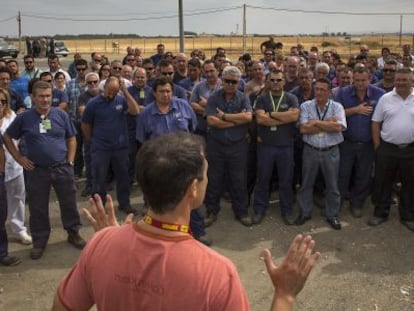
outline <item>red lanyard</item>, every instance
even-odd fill
[[[155,219],[148,215],[144,215],[143,221],[147,224],[160,229],[165,230],[171,231],[175,231],[192,234],[192,232],[188,225],[177,224],[169,223],[162,222]]]

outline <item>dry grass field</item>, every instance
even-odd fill
[[[401,53],[400,38],[396,35],[366,35],[362,36],[351,36],[346,38],[343,36],[275,36],[275,41],[284,43],[284,53],[289,53],[289,47],[302,43],[307,51],[313,46],[317,46],[320,51],[327,50],[334,50],[340,54],[345,60],[350,55],[358,53],[360,44],[367,44],[372,55],[380,55],[382,46],[390,48],[392,53]],[[156,46],[159,42],[165,44],[166,51],[170,51],[174,54],[179,52],[179,38],[164,37],[150,38],[134,38],[116,39],[108,37],[107,39],[86,39],[64,40],[66,45],[72,54],[77,52],[87,54],[93,51],[103,53],[111,58],[124,54],[128,46],[141,49],[145,57],[152,55],[156,52]],[[189,54],[194,49],[202,49],[208,58],[213,55],[217,47],[222,47],[226,49],[228,58],[237,59],[243,52],[243,38],[240,36],[224,36],[222,37],[212,36],[210,37],[203,37],[185,38],[185,52]],[[269,38],[265,37],[257,37],[247,36],[245,44],[245,51],[257,58],[261,56],[260,49],[260,44]],[[414,36],[404,35],[401,39],[401,44],[410,44],[414,47]],[[113,49],[113,42],[118,42],[119,49]],[[25,46],[23,41],[21,44],[22,52],[25,52]],[[323,47],[324,42],[329,42],[331,45]],[[19,42],[12,41],[17,47]]]
[[[369,35],[365,36],[352,36],[346,38],[342,36],[331,36],[327,37],[319,36],[276,36],[275,41],[284,43],[284,53],[288,53],[290,47],[302,43],[308,51],[312,46],[316,46],[322,51],[327,49],[336,51],[346,59],[349,55],[358,53],[360,44],[367,44],[370,49],[370,53],[374,55],[380,55],[381,47],[389,47],[393,53],[401,53],[400,40],[399,36],[395,35]],[[72,55],[76,52],[87,54],[94,50],[103,53],[111,58],[118,54],[123,55],[128,47],[140,48],[143,52],[144,56],[149,56],[155,53],[157,43],[163,43],[166,47],[166,51],[172,51],[175,55],[179,50],[179,39],[159,37],[156,38],[116,39],[108,37],[107,39],[86,39],[64,40]],[[209,37],[203,37],[185,38],[185,49],[186,53],[190,53],[194,49],[199,49],[204,50],[208,58],[214,54],[215,49],[220,46],[226,49],[228,57],[234,59],[241,55],[243,51],[243,38],[240,36],[232,36],[220,37],[213,36]],[[250,36],[246,38],[245,51],[252,54],[256,58],[260,56],[260,44],[268,38],[266,37],[254,37]],[[414,37],[406,35],[401,38],[401,44],[410,44],[414,45]],[[112,42],[118,42],[119,46],[119,50],[112,47]],[[331,46],[323,47],[324,42],[329,42]],[[22,42],[22,51],[24,51],[24,45]]]

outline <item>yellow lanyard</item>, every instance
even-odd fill
[[[279,108],[281,103],[284,98],[284,93],[282,90],[282,93],[279,99],[276,108],[275,105],[274,100],[272,95],[270,91],[269,94],[269,95],[271,102],[273,110],[273,112],[278,112]]]

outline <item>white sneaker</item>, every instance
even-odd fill
[[[32,244],[32,238],[31,236],[26,233],[28,232],[24,232],[20,234],[19,233],[19,238],[21,243],[24,245],[28,245]]]

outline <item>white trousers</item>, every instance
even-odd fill
[[[19,176],[13,179],[6,182],[5,184],[7,196],[8,214],[8,219],[10,222],[12,232],[19,235],[28,231],[24,224],[25,220],[25,190],[24,177],[22,173]]]

